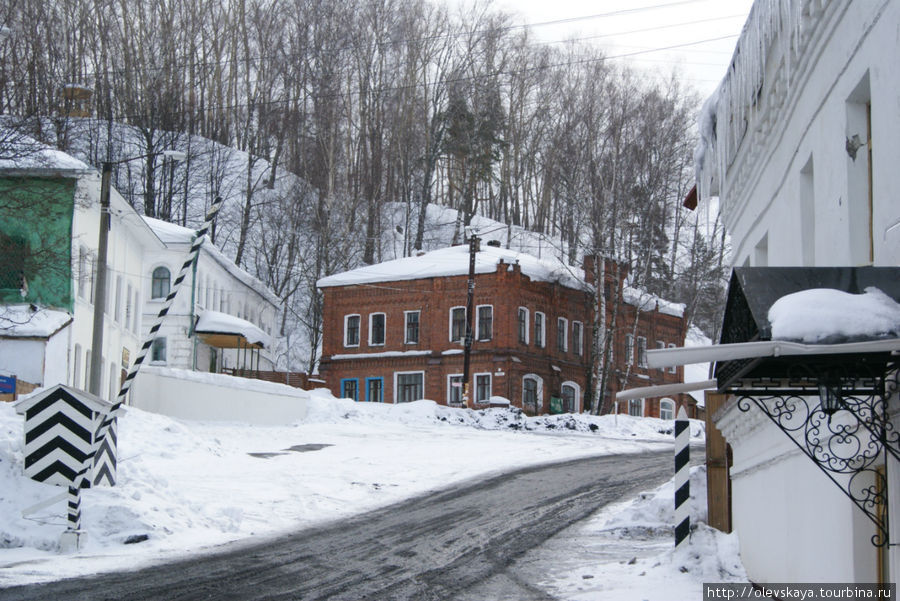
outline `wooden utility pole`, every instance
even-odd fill
[[[473,338],[473,309],[474,299],[476,254],[480,249],[480,239],[472,233],[469,238],[469,264],[468,287],[466,311],[466,330],[464,342],[464,357],[463,390],[462,400],[465,407],[469,408],[470,378],[470,357]]]

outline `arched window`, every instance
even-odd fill
[[[675,413],[675,404],[673,400],[666,398],[660,401],[660,405],[659,414],[660,419],[669,420],[674,419]]]
[[[152,277],[151,298],[155,299],[167,297],[170,291],[170,272],[166,267],[160,266],[153,270]]]

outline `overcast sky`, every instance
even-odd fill
[[[725,73],[737,39],[752,4],[752,0],[495,0],[496,6],[520,17],[521,21],[531,24],[534,34],[547,43],[573,37],[583,38],[604,48],[611,57],[621,56],[621,60],[639,69],[669,73],[676,67],[680,69],[684,79],[691,84],[705,97],[711,94]],[[540,24],[559,20],[568,20],[562,24],[544,25]]]

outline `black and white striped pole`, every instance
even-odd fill
[[[90,471],[94,456],[102,446],[114,423],[138,372],[156,337],[164,319],[169,311],[190,268],[198,256],[205,238],[222,204],[222,197],[216,197],[206,215],[204,224],[197,231],[187,258],[183,264],[178,275],[174,281],[154,324],[150,329],[148,335],[123,383],[116,400],[95,431],[93,449],[86,457],[73,485],[69,487],[69,530],[80,530],[80,490]]]
[[[675,423],[675,475],[674,479],[675,497],[675,548],[687,539],[690,531],[689,499],[690,495],[690,453],[689,449],[690,435],[690,423],[683,405],[679,410]]]

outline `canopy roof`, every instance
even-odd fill
[[[846,344],[848,349],[859,343],[900,338],[900,319],[890,319],[900,314],[900,267],[746,267],[734,269],[729,286],[720,344],[780,340],[812,342],[811,347],[821,344],[824,353],[717,360],[714,373],[720,390],[739,380],[770,379],[794,379],[805,369],[810,372],[822,369],[812,364],[840,365],[849,378],[857,372],[869,374],[882,373],[891,359],[891,352],[854,352],[843,355],[825,354],[825,348]],[[808,325],[797,328],[800,322]]]
[[[198,337],[208,345],[218,348],[267,348],[270,344],[270,337],[254,324],[240,318],[227,314],[209,310],[205,310],[199,316],[194,330]]]

